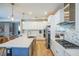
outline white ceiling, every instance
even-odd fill
[[[28,15],[28,17],[33,17],[31,18],[35,17],[39,17],[39,18],[47,15],[44,14],[46,13],[47,11],[49,15],[50,12],[53,14],[58,10],[64,7],[64,4],[62,3],[16,3],[14,6],[14,14],[15,18],[19,19],[22,18],[22,14],[24,11],[25,15],[25,17],[26,19]],[[4,3],[0,3],[0,18],[7,18],[11,16],[11,7],[12,9],[11,4],[5,3]],[[32,13],[30,16],[29,13],[30,13],[32,12]]]

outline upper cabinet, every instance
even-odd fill
[[[50,15],[48,18],[48,24],[53,25],[51,26],[56,25],[61,22],[64,22],[64,11],[65,10],[61,9],[57,11],[54,15]]]
[[[57,11],[55,15],[55,24],[57,24],[64,21],[64,11],[65,10],[61,9]]]
[[[64,20],[67,21],[75,21],[75,3],[64,3]]]

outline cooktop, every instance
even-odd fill
[[[79,46],[76,45],[72,43],[65,40],[56,40],[57,42],[65,48],[68,49],[66,48],[71,48],[75,49],[79,48]]]

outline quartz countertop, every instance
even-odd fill
[[[61,45],[62,48],[71,56],[79,56],[79,49],[77,48],[67,48],[67,49],[62,46],[62,45],[57,42],[60,46]]]
[[[27,38],[27,36],[25,34],[15,39],[9,41],[5,43],[0,44],[0,47],[24,47],[28,48],[31,44],[33,41],[33,39],[29,38],[31,39]]]
[[[67,53],[68,53],[72,56],[79,56],[79,49],[66,49]]]
[[[37,37],[34,39],[39,40],[46,40],[46,38],[42,37]]]

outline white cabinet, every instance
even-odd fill
[[[69,56],[69,55],[61,45],[55,41],[51,40],[51,49],[53,52],[55,56]]]
[[[54,23],[57,24],[64,21],[64,9],[62,9],[58,10],[54,15],[50,15],[53,17],[49,18],[48,19],[49,24],[52,23],[50,24]],[[49,17],[50,17],[50,16],[49,15]],[[52,22],[53,21],[55,22]],[[53,26],[53,25],[52,24],[52,26]]]
[[[39,37],[43,37],[43,33],[44,35],[43,30],[27,30],[24,32],[26,32],[28,37],[30,38]]]
[[[64,21],[64,11],[65,10],[61,9],[57,11],[55,15],[55,24],[57,24]]]
[[[57,45],[58,46],[55,46],[56,55],[59,56],[63,56],[64,55],[64,51],[65,50],[61,49],[61,47]]]
[[[64,21],[64,9],[61,9],[57,11],[54,15],[50,15],[48,18],[48,24],[52,26],[54,26],[59,23]]]
[[[48,25],[51,25],[51,39],[55,40],[55,31],[58,23],[65,21],[64,20],[64,11],[65,10],[61,9],[57,11],[55,15],[50,15],[48,18]]]

